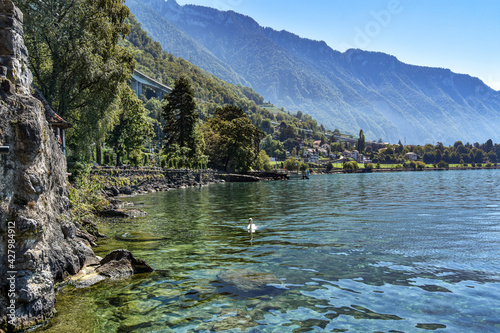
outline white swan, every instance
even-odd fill
[[[254,233],[257,229],[257,227],[253,222],[252,218],[249,218],[249,223],[247,227],[248,232],[250,233]]]

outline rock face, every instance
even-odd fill
[[[52,315],[55,302],[54,283],[76,273],[84,266],[99,263],[92,250],[77,237],[77,229],[68,215],[69,201],[67,197],[66,160],[45,117],[41,103],[30,95],[31,74],[27,68],[27,52],[22,40],[22,14],[10,1],[0,0],[0,82],[0,146],[10,146],[10,153],[0,156],[0,277],[0,330],[19,330],[44,321]]]

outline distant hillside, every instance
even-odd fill
[[[326,43],[301,38],[291,33],[261,27],[251,18],[231,11],[225,12],[210,8],[190,5],[180,6],[173,0],[127,0],[127,4],[147,32],[162,44],[163,48],[190,61],[226,81],[250,86],[272,103],[294,111],[300,110],[311,115],[330,129],[338,128],[356,134],[362,127],[368,140],[381,138],[394,142],[405,139],[409,143],[419,144],[439,141],[450,145],[456,140],[484,142],[489,139],[500,142],[500,92],[495,91],[476,78],[454,73],[446,69],[420,67],[406,64],[387,54],[352,50],[342,53],[331,49]]]

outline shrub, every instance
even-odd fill
[[[326,170],[327,172],[331,172],[333,169],[333,165],[330,161],[327,165]]]
[[[300,171],[306,171],[309,167],[309,165],[308,164],[304,162],[300,162],[300,163],[299,167]]]
[[[438,169],[439,168],[449,168],[449,164],[446,162],[442,160],[437,164]]]
[[[417,161],[416,164],[416,168],[420,170],[423,170],[426,166],[426,164],[425,163],[421,161]]]
[[[398,163],[395,167],[395,169],[403,169],[403,165],[399,164]]]
[[[376,167],[376,169],[380,169],[381,167],[381,166],[380,162],[377,162]]]
[[[366,169],[372,170],[374,169],[374,165],[371,163],[367,163],[365,166]]]
[[[353,161],[348,162],[344,163],[343,168],[346,172],[354,172],[359,169],[357,162]]]

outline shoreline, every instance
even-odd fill
[[[194,170],[188,169],[169,169],[142,167],[93,167],[90,174],[93,176],[103,177],[112,183],[104,187],[103,194],[108,198],[160,192],[183,188],[207,186],[208,185],[229,182],[250,182],[280,180],[288,180],[292,177],[296,176],[301,177],[302,173],[296,173],[293,171],[285,173],[279,172],[257,172],[246,174],[237,174],[225,173],[211,169]],[[403,168],[398,169],[394,168],[390,168],[370,169],[362,168],[352,172],[344,170],[333,170],[329,172],[311,172],[310,175],[329,174],[345,174],[407,172],[460,171],[466,170],[470,171],[479,170],[493,170],[500,169],[500,165],[489,167],[466,167],[413,169]]]

